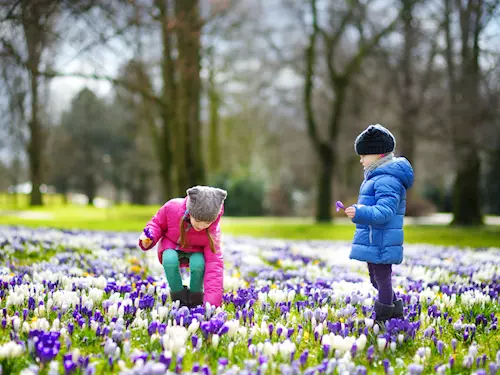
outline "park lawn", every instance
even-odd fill
[[[9,225],[33,227],[49,227],[69,229],[80,229],[122,231],[141,231],[146,223],[158,210],[158,206],[137,206],[123,205],[104,209],[85,206],[58,206],[28,209],[20,211],[4,212],[0,217],[0,225]],[[245,236],[279,238],[295,240],[332,240],[351,241],[355,226],[351,224],[318,224],[307,218],[246,218],[224,217],[222,224],[224,233],[236,236]],[[480,228],[456,228],[440,225],[407,225],[405,229],[405,242],[410,243],[427,243],[431,244],[478,248],[489,247],[500,247],[500,226],[488,226]]]

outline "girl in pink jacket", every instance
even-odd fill
[[[223,257],[220,247],[220,230],[219,221],[224,212],[223,203],[228,193],[221,189],[204,186],[196,186],[187,190],[187,197],[171,199],[163,205],[155,216],[149,221],[139,239],[139,246],[145,251],[154,247],[157,243],[158,259],[162,263],[171,292],[172,301],[180,300],[182,305],[196,306],[206,302],[216,306],[221,306],[223,291],[223,274],[224,268]],[[190,267],[190,290],[183,287],[179,267]]]

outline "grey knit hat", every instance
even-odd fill
[[[188,198],[186,207],[192,217],[199,221],[208,222],[212,222],[216,220],[221,210],[223,203],[228,193],[224,190],[217,188],[205,186],[196,186],[188,189],[187,192]]]

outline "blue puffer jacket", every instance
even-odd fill
[[[397,157],[387,164],[381,166],[368,173],[360,188],[360,194],[356,206],[356,213],[352,221],[357,225],[349,258],[377,264],[400,264],[403,259],[403,221],[406,209],[406,192],[413,184],[413,169],[408,160],[402,157]]]

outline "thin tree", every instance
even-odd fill
[[[469,0],[464,2],[460,1],[444,0],[445,9],[444,24],[446,43],[445,55],[447,64],[450,114],[449,119],[452,131],[451,135],[456,163],[456,176],[453,187],[453,225],[479,225],[483,223],[483,215],[481,209],[480,187],[481,173],[481,161],[479,153],[478,130],[482,124],[484,111],[480,87],[482,74],[479,61],[481,52],[480,39],[485,28],[494,15],[499,3],[498,1]],[[453,34],[452,18],[456,14],[459,21],[459,50],[457,53]]]
[[[339,42],[352,19],[356,8],[360,5],[355,2],[349,4],[349,9],[335,29],[331,33],[319,27],[318,21],[317,0],[309,0],[312,20],[312,28],[305,54],[306,68],[304,90],[304,101],[308,134],[320,161],[316,209],[316,220],[322,222],[331,221],[332,217],[331,209],[332,195],[332,176],[336,162],[336,145],[339,132],[342,125],[342,116],[346,101],[347,92],[357,71],[365,58],[375,46],[379,43],[380,39],[392,31],[398,22],[398,16],[385,27],[369,39],[361,37],[356,51],[353,57],[347,62],[342,71],[338,71],[333,64]],[[334,94],[330,107],[332,111],[328,120],[328,127],[326,140],[319,135],[318,122],[314,114],[313,105],[313,93],[315,77],[315,69],[317,61],[317,39],[322,38],[324,45],[324,57],[328,72],[328,85]]]
[[[30,178],[32,185],[30,200],[30,205],[35,206],[43,204],[40,188],[43,182],[43,152],[45,140],[44,135],[44,128],[40,114],[40,96],[41,76],[39,72],[42,65],[44,55],[53,42],[55,34],[54,29],[55,22],[58,12],[57,2],[41,1],[23,1],[1,6],[3,11],[7,9],[4,20],[11,26],[11,33],[1,37],[2,49],[2,54],[20,66],[24,68],[27,75],[29,98],[29,111],[25,108],[17,108],[29,113],[26,118],[29,134],[26,146],[29,164]],[[21,43],[16,43],[13,39],[16,35],[21,35],[23,39]],[[18,46],[25,45],[24,50]],[[16,34],[15,31],[21,31]]]

